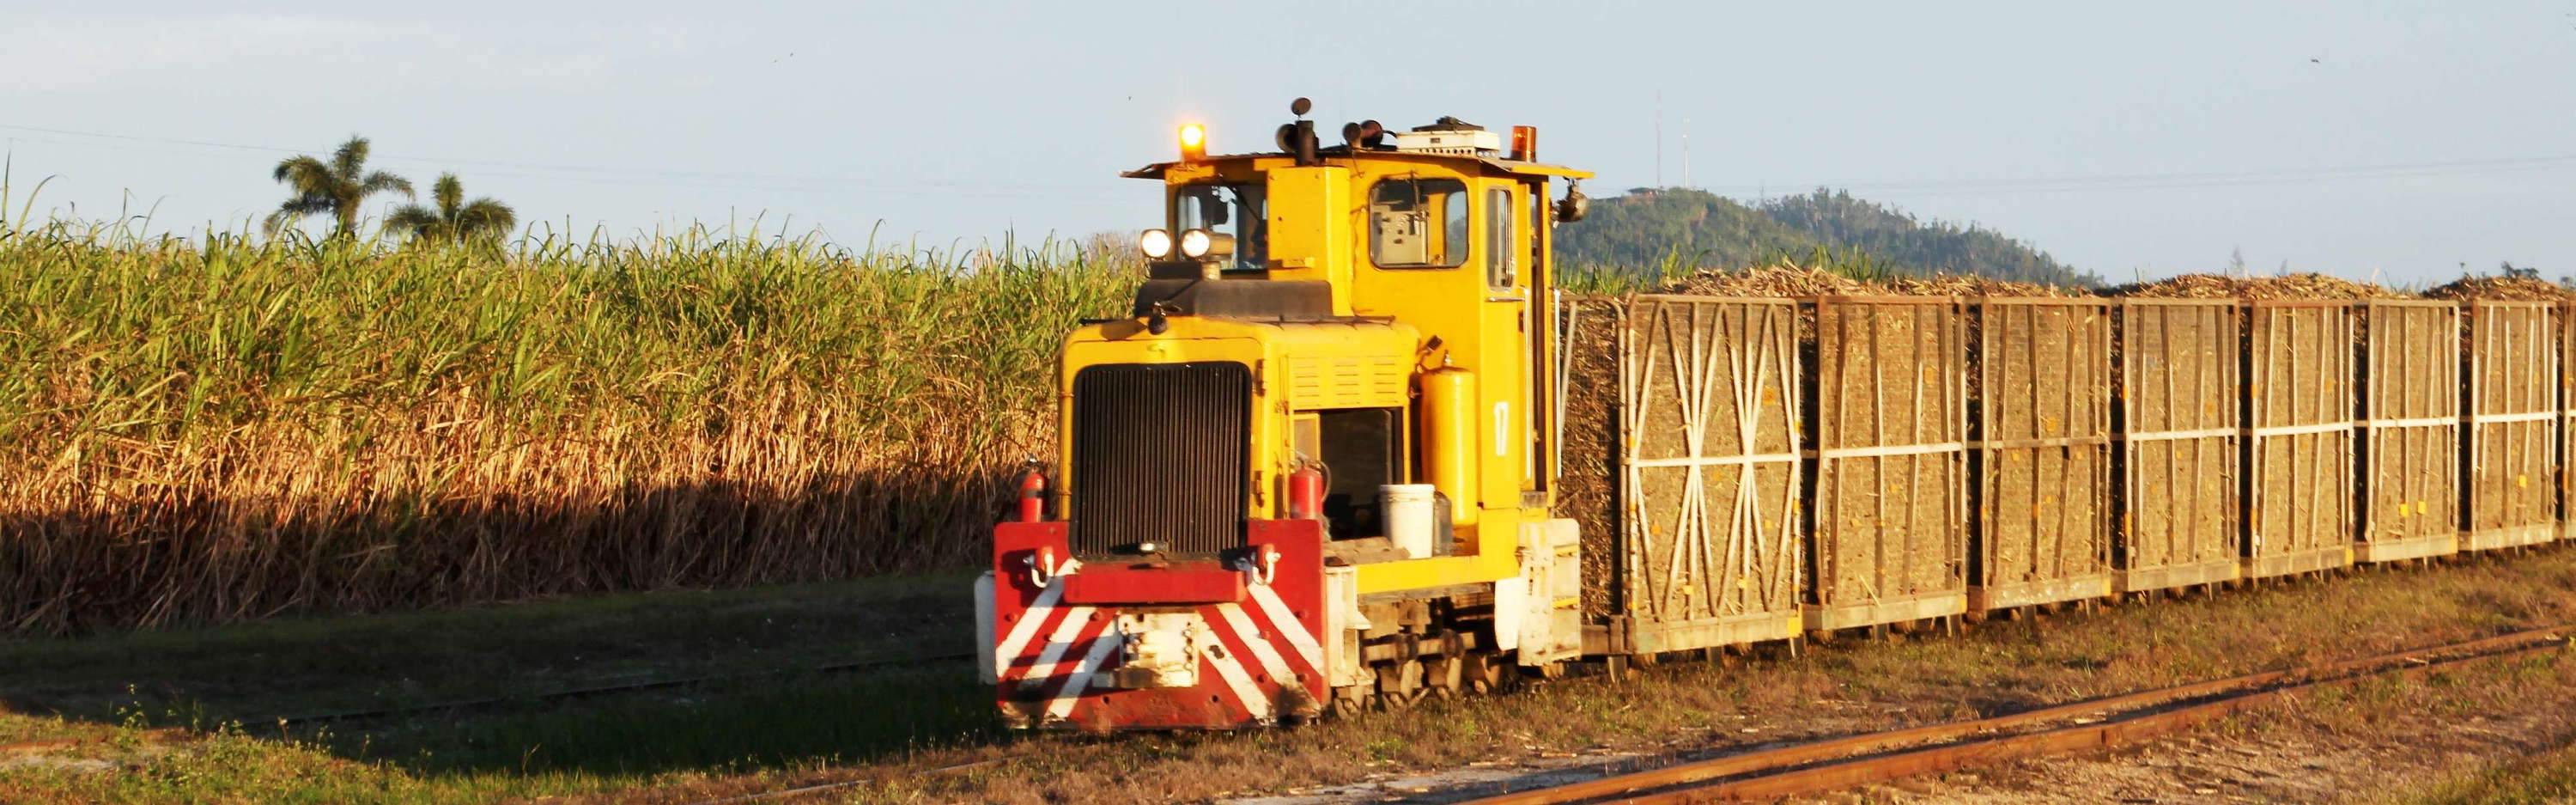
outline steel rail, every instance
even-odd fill
[[[2575,623],[2444,645],[2412,649],[2305,668],[2264,672],[2071,703],[1987,718],[1872,733],[1726,756],[1599,779],[1472,800],[1462,805],[1560,805],[1831,761],[1835,763],[1622,802],[1682,802],[1691,798],[1778,797],[2036,754],[2107,745],[2169,732],[2239,710],[2282,692],[2381,673],[2413,670],[2563,647]],[[1992,733],[2083,717],[2107,711],[2122,711],[2117,717],[2096,723],[2004,738],[1983,738]],[[2159,713],[2157,707],[2214,696],[2223,699]],[[1923,743],[1956,742],[1925,749],[1906,749]],[[1895,751],[1899,754],[1850,760],[1855,757]]]
[[[842,673],[904,664],[970,660],[977,656],[972,651],[963,653],[875,658],[814,667],[663,679],[572,688],[525,695],[487,697],[366,710],[283,716],[252,722],[285,726],[329,722],[375,720],[422,713],[478,709],[514,704],[534,704],[598,696],[623,694],[804,673]]]
[[[1662,805],[1725,800],[1768,799],[1825,791],[2023,758],[2113,746],[2155,738],[2239,713],[2307,688],[2361,677],[2309,680],[2285,686],[2246,691],[2204,703],[2168,710],[2127,714],[2101,723],[2076,725],[2032,733],[1951,744],[1782,772],[1774,774],[1616,801],[1630,805]],[[2542,644],[2381,670],[2372,675],[2411,675],[2460,664],[2559,650],[2557,644]]]

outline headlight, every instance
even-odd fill
[[[1146,230],[1140,235],[1139,242],[1140,249],[1148,259],[1159,260],[1167,258],[1172,252],[1173,240],[1169,232],[1163,229],[1156,228]]]
[[[1234,256],[1236,243],[1233,236],[1201,229],[1191,229],[1183,232],[1179,239],[1179,245],[1184,257],[1195,260],[1220,260]]]

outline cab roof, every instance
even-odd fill
[[[1422,160],[1473,163],[1490,171],[1519,176],[1588,179],[1595,175],[1591,172],[1562,166],[1474,155],[1376,149],[1353,150],[1348,145],[1318,149],[1318,158],[1324,165],[1349,160]],[[1170,168],[1185,164],[1204,164],[1253,161],[1263,159],[1294,159],[1294,155],[1283,152],[1258,152],[1252,153],[1208,156],[1191,163],[1179,161],[1159,162],[1119,174],[1124,178],[1163,179]]]

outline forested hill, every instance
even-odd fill
[[[1557,251],[1564,265],[1580,268],[1652,271],[1674,253],[1690,267],[1737,268],[1786,256],[1798,258],[1826,247],[1839,255],[1855,252],[1891,270],[1921,274],[1948,272],[2060,285],[2096,285],[2099,278],[2064,265],[2038,249],[1990,229],[1919,219],[1883,205],[1827,190],[1750,205],[1694,189],[1639,190],[1616,198],[1596,199],[1586,220],[1557,228]]]

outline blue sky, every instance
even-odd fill
[[[660,3],[224,4],[143,0],[98,10],[0,9],[0,134],[12,156],[19,203],[33,179],[51,176],[37,207],[91,219],[153,209],[155,229],[241,228],[285,197],[266,170],[290,150],[321,151],[353,131],[374,138],[382,166],[425,184],[443,169],[553,227],[631,235],[690,221],[818,228],[835,241],[941,245],[1147,226],[1155,215],[1150,187],[1114,173],[1170,156],[1173,125],[1203,120],[1218,151],[1260,148],[1294,96],[1312,96],[1325,132],[1360,117],[1413,126],[1447,113],[1490,126],[1538,125],[1546,159],[1598,170],[1597,196],[1661,180],[1743,197],[1841,185],[1925,217],[1986,224],[2114,280],[2220,268],[2238,247],[2253,268],[2315,270],[2392,282],[2428,282],[2509,260],[2555,276],[2576,270],[2576,0],[2476,3],[2157,3],[1219,4]]]

